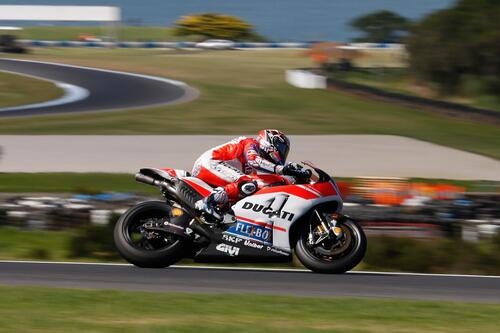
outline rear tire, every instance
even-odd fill
[[[138,234],[139,229],[144,220],[151,218],[164,218],[169,216],[171,208],[166,202],[157,201],[147,201],[139,204],[129,209],[121,216],[116,225],[114,231],[114,239],[117,250],[124,259],[133,264],[139,267],[148,268],[161,268],[169,266],[179,261],[184,256],[186,245],[185,241],[174,235],[168,235],[168,238],[158,237],[154,244],[145,238],[136,242],[133,241],[132,233]],[[138,244],[144,244],[142,248]]]
[[[295,248],[295,253],[302,264],[307,268],[318,273],[341,274],[352,269],[360,263],[365,254],[367,246],[367,239],[362,229],[355,221],[347,220],[341,224],[351,233],[351,240],[355,242],[347,248],[345,253],[340,253],[338,257],[333,257],[332,259],[328,260],[315,254],[313,250],[309,247],[307,243],[309,231],[309,226],[307,225],[302,230],[298,238]]]

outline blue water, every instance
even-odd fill
[[[455,1],[451,0],[280,0],[109,0],[82,0],[78,1],[62,0],[0,0],[0,4],[63,5],[110,5],[122,7],[123,23],[132,22],[144,25],[170,26],[181,16],[193,13],[214,12],[236,15],[243,18],[253,24],[257,32],[274,41],[296,41],[323,40],[346,41],[358,35],[347,24],[353,19],[359,16],[376,10],[387,9],[413,19],[417,19],[433,11],[448,7]]]

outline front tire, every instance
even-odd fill
[[[171,207],[164,202],[158,201],[147,201],[139,204],[129,209],[121,216],[116,225],[114,231],[114,239],[116,247],[121,256],[129,262],[137,266],[145,268],[161,268],[169,266],[179,261],[184,255],[186,246],[185,241],[174,235],[151,235],[151,238],[142,237],[141,226],[149,219],[153,219],[164,218],[170,216]]]
[[[320,253],[312,247],[308,245],[309,225],[303,228],[298,238],[295,248],[295,253],[302,264],[307,268],[315,272],[320,273],[341,274],[352,269],[360,263],[365,254],[367,246],[367,239],[361,227],[354,220],[347,220],[342,223],[341,227],[346,235],[345,243],[340,245],[341,247],[337,249],[337,253],[332,249],[332,256],[324,255],[324,251]]]

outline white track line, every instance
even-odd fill
[[[249,267],[237,267],[215,266],[176,265],[172,265],[171,268],[182,269],[216,270],[239,271],[255,271],[278,272],[311,272],[310,270],[304,269],[269,268]],[[450,277],[473,278],[487,278],[500,279],[500,276],[488,275],[449,274],[412,273],[402,272],[387,272],[365,271],[349,271],[348,274],[363,274],[387,276],[417,276],[440,277]],[[45,261],[23,260],[0,260],[0,263],[38,264],[67,265],[113,266],[132,267],[134,266],[132,264],[122,263],[104,263],[82,262],[56,261]]]
[[[0,108],[0,112],[26,110],[34,108],[45,107],[52,107],[65,104],[76,102],[84,99],[88,97],[90,93],[87,89],[74,85],[41,77],[17,72],[0,69],[0,71],[21,76],[28,77],[52,83],[65,92],[62,97],[52,100],[44,102],[17,106]]]
[[[53,65],[65,67],[90,70],[103,72],[137,77],[154,80],[164,82],[172,85],[181,86],[188,86],[187,84],[181,81],[174,80],[160,77],[152,76],[141,74],[125,72],[113,70],[98,68],[82,66],[68,64],[62,63],[49,62],[33,60],[20,59],[6,58],[2,58],[1,60],[13,61],[18,62],[23,62],[43,64]]]

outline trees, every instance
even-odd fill
[[[474,85],[487,94],[500,94],[500,0],[461,0],[453,7],[435,13],[427,17],[416,25],[407,41],[407,47],[409,54],[410,67],[418,78],[436,83],[443,93],[456,93],[463,92],[464,87]]]
[[[211,13],[206,13],[204,14],[198,14],[181,17],[175,24],[175,30],[178,35],[197,35],[209,38],[218,38],[236,40],[248,40],[259,39],[257,34],[253,31],[253,27],[252,25],[237,17],[226,15]]]
[[[354,20],[350,23],[351,27],[364,33],[364,36],[355,40],[365,42],[383,43],[381,42],[399,42],[402,37],[407,33],[410,23],[408,19],[393,12],[384,10],[362,16]]]

